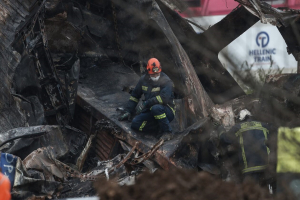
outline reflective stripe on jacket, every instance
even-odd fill
[[[231,128],[228,132],[223,134],[220,136],[221,144],[238,146],[239,150],[239,161],[242,168],[242,173],[246,173],[258,171],[263,171],[266,167],[268,163],[269,148],[267,147],[265,143],[268,138],[269,130],[267,124],[261,122],[253,121],[248,121],[243,123],[237,124]]]
[[[161,72],[159,80],[155,82],[151,80],[149,75],[147,74],[142,76],[134,89],[128,102],[126,108],[130,113],[134,113],[136,105],[138,104],[139,100],[144,93],[145,99],[146,103],[147,101],[146,108],[150,109],[153,105],[158,104],[169,106],[173,112],[174,113],[176,109],[175,110],[174,93],[174,89],[172,80],[168,77],[165,73]]]

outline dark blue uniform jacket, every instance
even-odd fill
[[[153,105],[157,104],[161,104],[169,107],[172,109],[173,113],[175,113],[174,92],[173,93],[174,87],[172,80],[165,74],[166,73],[161,72],[159,80],[155,82],[151,80],[149,75],[147,74],[143,75],[134,89],[129,100],[127,104],[126,109],[128,111],[132,114],[134,113],[136,105],[137,105],[140,99],[143,93],[145,97],[146,107],[146,108],[150,109]]]
[[[268,163],[268,159],[269,149],[266,144],[266,140],[268,139],[269,129],[270,128],[268,124],[256,121],[249,120],[245,122],[237,124],[230,129],[227,133],[223,133],[220,138],[221,145],[232,145],[238,148],[240,165],[242,166],[242,173],[247,173],[252,172],[263,171],[266,167]]]

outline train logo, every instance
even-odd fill
[[[256,42],[258,46],[263,48],[267,46],[269,42],[269,35],[265,32],[264,31],[259,33],[258,33],[256,38]]]

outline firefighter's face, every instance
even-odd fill
[[[161,73],[157,73],[155,74],[150,74],[150,77],[155,78],[161,75],[159,74]]]

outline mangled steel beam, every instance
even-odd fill
[[[55,66],[50,52],[48,48],[48,42],[45,30],[44,17],[46,0],[44,0],[37,11],[34,16],[20,27],[18,31],[17,37],[13,46],[16,49],[18,49],[20,54],[26,52],[29,57],[33,58],[33,62],[36,69],[37,78],[41,89],[41,93],[40,95],[46,117],[56,115],[58,122],[62,124],[67,124],[71,118],[71,112],[70,114],[69,104],[67,96],[63,90],[62,85],[57,74],[57,70]],[[23,48],[20,44],[24,44]]]
[[[300,14],[298,10],[289,9],[285,10],[281,10],[276,8],[274,8],[269,4],[265,2],[256,0],[235,0],[238,2],[251,12],[253,14],[261,19],[261,22],[265,24],[268,23],[275,25],[279,27],[282,25],[286,26],[285,27],[289,26],[291,20],[295,19]]]
[[[221,104],[245,94],[241,87],[236,82],[218,59],[218,55],[221,50],[258,21],[258,18],[254,16],[243,7],[239,7],[234,10],[223,19],[222,20],[200,34],[196,34],[195,32],[187,21],[172,10],[167,8],[159,1],[157,1],[173,31],[177,38],[189,57],[192,64],[202,85],[209,96],[214,103]]]
[[[150,19],[154,20],[164,34],[166,38],[167,38],[173,52],[171,54],[176,64],[176,69],[182,76],[181,82],[184,87],[185,92],[184,93],[185,98],[187,98],[188,108],[193,115],[194,115],[195,121],[208,116],[208,112],[209,108],[213,106],[213,103],[205,91],[197,76],[189,58],[176,37],[164,16],[157,3],[153,1],[151,11],[149,15]]]
[[[1,8],[0,21],[0,67],[2,72],[0,76],[2,80],[0,84],[1,88],[0,93],[0,108],[1,112],[0,119],[0,128],[1,132],[6,131],[13,128],[25,126],[26,124],[26,116],[24,112],[23,114],[21,103],[22,105],[22,100],[17,97],[13,97],[10,93],[15,93],[12,85],[13,81],[14,72],[21,60],[21,55],[14,49],[11,46],[14,41],[15,37],[15,33],[17,32],[19,26],[30,16],[32,11],[36,10],[38,7],[36,0],[26,0],[18,2],[8,0],[10,1],[0,1],[0,10]]]
[[[9,142],[10,142],[19,138],[32,137],[41,136],[50,132],[53,128],[57,128],[57,126],[39,126],[35,127],[25,127],[13,129],[6,132],[0,134],[0,143],[1,141],[0,147],[4,145]]]

